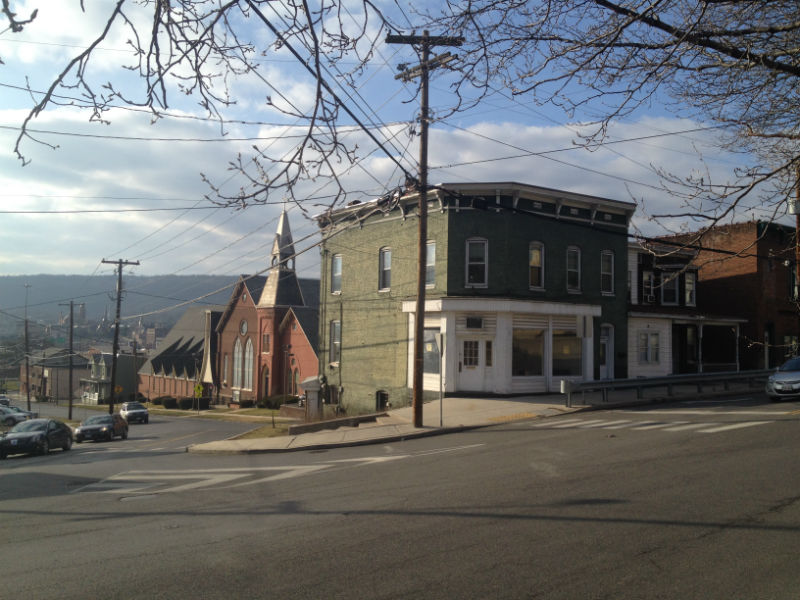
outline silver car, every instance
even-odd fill
[[[768,379],[764,390],[772,402],[783,399],[800,398],[800,357],[793,357],[780,366]]]
[[[27,420],[33,417],[33,413],[13,407],[0,405],[0,422],[6,425],[11,426],[23,421]]]

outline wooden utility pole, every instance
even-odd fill
[[[423,353],[426,261],[427,253],[427,188],[428,119],[428,82],[430,69],[443,65],[456,58],[448,53],[441,55],[429,61],[429,54],[431,46],[459,46],[464,42],[462,37],[430,36],[426,29],[421,36],[413,36],[387,35],[386,42],[392,44],[408,44],[420,46],[420,65],[402,71],[396,78],[408,81],[417,76],[421,77],[420,92],[421,105],[420,128],[420,148],[418,194],[419,220],[418,251],[417,292],[415,317],[412,401],[414,427],[423,427],[423,376],[424,358]]]
[[[30,383],[30,369],[29,358],[30,354],[29,339],[28,317],[27,313],[28,297],[28,289],[32,286],[28,283],[24,284],[25,290],[25,308],[24,331],[25,355],[25,370],[26,384],[27,406],[27,410],[31,412]]]
[[[72,421],[73,405],[73,325],[74,305],[74,301],[70,300],[69,305],[70,309],[69,318],[69,362],[68,385],[68,397],[69,395],[68,403],[68,419]],[[67,304],[62,304],[60,305],[64,306]]]
[[[115,325],[112,353],[112,367],[110,387],[109,410],[109,414],[113,414],[116,394],[116,383],[117,357],[119,350],[119,331],[121,307],[122,285],[122,270],[123,266],[137,266],[141,263],[137,261],[126,261],[119,259],[116,261],[109,261],[103,258],[101,263],[108,264],[116,264],[118,273]]]

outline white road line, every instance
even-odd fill
[[[587,420],[585,421],[577,420],[577,423],[571,422],[560,422],[559,424],[550,426],[553,428],[561,428],[582,427],[592,423],[600,423],[604,421],[603,419],[596,419],[592,420]]]
[[[552,427],[557,426],[550,423],[552,423],[551,419],[543,419],[542,421],[534,423],[532,426],[535,427]],[[569,423],[576,423],[581,421],[581,418],[569,418],[571,419],[558,420],[556,425],[565,425]]]
[[[714,433],[731,430],[738,429],[772,423],[772,421],[751,421],[749,422],[737,423],[729,424],[721,426],[708,429],[703,429],[697,431],[700,433]]]
[[[706,427],[717,424],[716,423],[702,422],[696,423],[680,422],[676,422],[673,427],[663,429],[663,431],[674,432],[684,431],[694,429],[698,429],[702,427]],[[677,423],[685,423],[680,425]]]
[[[667,409],[663,410],[632,411],[630,410],[620,412],[637,414],[656,415],[727,415],[766,416],[774,416],[788,413],[781,410],[751,410],[723,411],[698,409],[682,410],[672,410]]]
[[[629,420],[618,420],[614,421],[605,421],[600,423],[590,424],[585,426],[585,428],[606,428],[613,425],[623,424],[629,424],[632,422]],[[629,425],[622,425],[627,426]]]

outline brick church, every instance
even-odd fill
[[[216,338],[216,351],[203,366],[202,379],[205,384],[213,383],[216,402],[248,404],[271,396],[303,394],[300,384],[306,378],[318,376],[317,339],[318,333],[319,280],[297,278],[295,267],[295,252],[286,209],[281,213],[266,275],[241,275],[214,330]]]

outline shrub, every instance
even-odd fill
[[[195,403],[194,398],[188,397],[181,397],[177,402],[178,408],[182,410],[190,410],[194,408]]]
[[[162,403],[165,409],[173,409],[177,408],[177,401],[174,397],[168,396],[164,396],[162,399]]]
[[[240,400],[239,404],[240,408],[251,408],[255,406],[255,402],[251,399],[242,399],[244,400]]]

